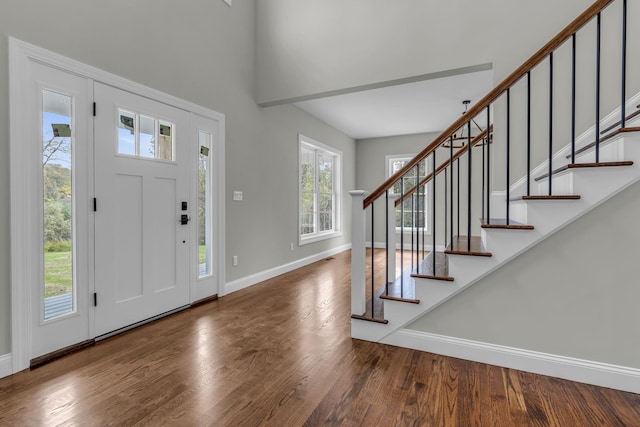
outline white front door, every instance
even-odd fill
[[[30,283],[31,343],[30,360],[62,348],[80,343],[90,338],[89,323],[89,276],[90,254],[88,248],[88,190],[90,185],[88,163],[91,144],[89,112],[89,93],[90,83],[87,79],[46,66],[31,60],[28,65],[29,77],[25,95],[29,122],[25,127],[24,153],[30,161],[19,167],[32,171],[30,182],[22,183],[25,210],[19,214],[27,218],[27,226],[21,240],[32,257],[24,258],[26,267],[34,270],[34,280]]]
[[[189,113],[183,110],[95,82],[94,95],[96,105],[94,154],[95,160],[95,336],[100,336],[189,304],[190,296],[189,260],[191,218],[196,211],[189,194],[190,187],[189,180],[193,158],[191,154]]]

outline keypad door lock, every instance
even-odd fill
[[[181,225],[187,225],[189,223],[190,219],[191,218],[187,215],[186,214],[182,214],[179,221]]]

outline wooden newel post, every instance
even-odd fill
[[[362,315],[365,313],[366,293],[366,250],[365,246],[366,236],[366,216],[363,207],[363,201],[368,193],[362,190],[354,190],[349,192],[352,197],[352,255],[351,278],[351,313],[357,315]]]

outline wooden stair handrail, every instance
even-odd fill
[[[452,158],[448,159],[436,168],[435,175],[437,175],[449,166],[450,162],[456,160],[464,154],[471,147],[475,146],[485,138],[487,134],[487,130],[484,130],[472,140],[470,144],[460,149],[456,152]],[[415,192],[418,187],[422,186],[427,184],[432,178],[434,174],[433,172],[423,178],[418,184],[418,186],[414,186],[409,190],[404,193],[403,197],[399,198],[395,201],[395,206],[397,206],[404,200]],[[493,130],[493,125],[491,125],[490,132]]]
[[[505,92],[566,41],[575,33],[588,23],[614,0],[598,0],[587,9],[512,73],[486,95],[433,141],[402,168],[386,180],[363,201],[363,208],[366,208],[393,186],[394,183],[444,143],[455,132],[489,106]]]

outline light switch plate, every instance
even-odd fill
[[[224,2],[228,4],[230,6],[232,6],[232,0],[224,0]]]
[[[236,201],[242,201],[243,199],[243,192],[241,191],[234,191],[233,194],[233,200]]]

